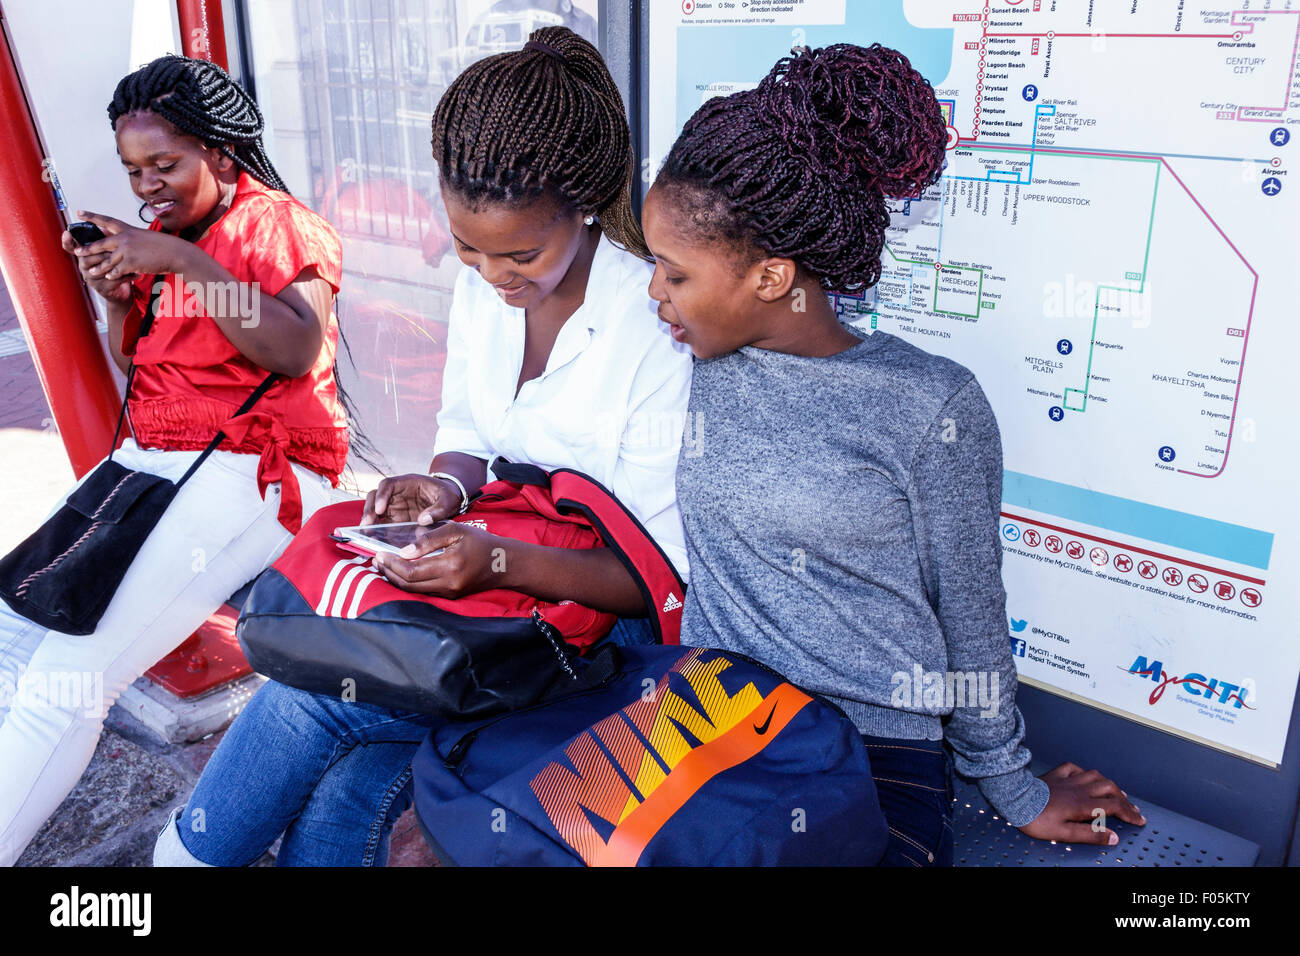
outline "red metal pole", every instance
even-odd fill
[[[206,59],[228,70],[228,63],[221,0],[176,0],[184,55],[191,57]]]
[[[0,194],[6,198],[6,223],[0,230],[0,267],[30,349],[33,360],[75,474],[84,475],[108,453],[121,400],[95,325],[95,315],[74,261],[61,248],[60,237],[65,225],[48,178],[46,158],[23,88],[3,14],[0,10],[3,40],[0,44],[0,126],[7,134],[6,147],[0,157]]]

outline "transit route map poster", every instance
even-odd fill
[[[650,170],[657,170],[684,121],[706,98],[753,86],[791,46],[878,42],[902,51],[935,88],[948,126],[948,158],[943,178],[918,199],[894,202],[881,282],[860,297],[835,297],[841,312],[864,328],[879,329],[962,363],[976,374],[999,418],[1006,466],[1001,524],[1011,643],[1023,681],[1268,765],[1280,764],[1300,669],[1300,429],[1296,425],[1300,380],[1300,141],[1300,1],[1256,0],[1215,3],[1149,0],[1096,4],[1082,0],[747,0],[660,0],[650,13]]]

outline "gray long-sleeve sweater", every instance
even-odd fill
[[[690,403],[694,439],[679,459],[677,487],[692,575],[684,612],[682,644],[731,649],[761,659],[800,685],[835,700],[864,734],[911,739],[948,739],[958,772],[975,779],[994,808],[1016,827],[1035,819],[1047,803],[1048,787],[1029,772],[1023,719],[1014,701],[1017,683],[1008,634],[998,529],[1002,475],[1001,437],[991,408],[970,370],[877,331],[846,352],[820,359],[749,348],[695,364]]]

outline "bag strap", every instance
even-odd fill
[[[110,447],[108,458],[117,450],[117,443],[127,411],[130,393],[136,370],[135,358],[131,359],[126,377],[126,384],[122,406]],[[147,334],[153,323],[161,290],[161,284],[157,282],[155,277],[155,281],[151,285],[151,292],[147,308],[136,336],[137,340]]]
[[[270,372],[266,377],[231,417],[236,418],[248,412],[257,402],[281,377],[278,373]],[[226,437],[223,431],[219,430],[208,445],[180,479],[176,483],[177,488],[181,487],[220,444]]]
[[[603,687],[621,675],[626,661],[621,648],[608,642],[598,643],[589,655],[582,657],[576,655],[560,668],[560,672],[537,700],[534,706],[544,705]],[[477,735],[477,728],[472,734]]]
[[[683,603],[686,585],[658,544],[635,516],[603,485],[581,472],[562,468],[550,472],[552,499],[558,511],[578,511],[586,516],[607,546],[615,553],[636,582],[647,608],[657,643],[675,645],[679,643]]]
[[[602,686],[611,680],[622,671],[625,661],[624,656],[620,648],[616,645],[605,642],[598,646],[594,652],[585,659],[586,663],[576,682],[566,689],[570,691],[584,691]]]
[[[256,403],[281,377],[278,373],[270,372],[231,417],[235,418],[248,412]],[[117,447],[117,442],[127,411],[130,393],[136,370],[136,364],[132,358],[127,374],[124,400],[110,448],[109,460]],[[144,338],[150,330],[156,315],[157,307],[162,285],[156,281],[152,285],[151,293],[146,313],[141,322],[137,338]],[[183,485],[226,437],[223,431],[219,430],[207,446],[176,484],[177,489]]]
[[[513,462],[499,456],[491,460],[490,469],[497,479],[516,484],[535,486],[550,489],[550,475],[542,468],[536,465],[525,463]]]

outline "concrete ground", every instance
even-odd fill
[[[191,744],[165,744],[130,714],[115,706],[110,712],[95,755],[73,792],[64,800],[18,861],[18,866],[149,866],[154,841],[171,807],[183,803],[225,731]],[[34,530],[75,480],[7,294],[0,284],[0,554],[6,553]],[[409,811],[395,825],[389,866],[423,866],[437,864],[419,833],[413,812]],[[272,865],[274,848],[257,865]]]
[[[94,757],[73,792],[61,804],[18,861],[17,866],[150,866],[155,839],[171,808],[184,802],[225,731],[193,744],[163,745],[129,715],[115,707],[111,711]],[[419,831],[413,811],[409,811],[394,825],[389,866],[427,866],[436,864]],[[254,866],[272,866],[278,843]]]

